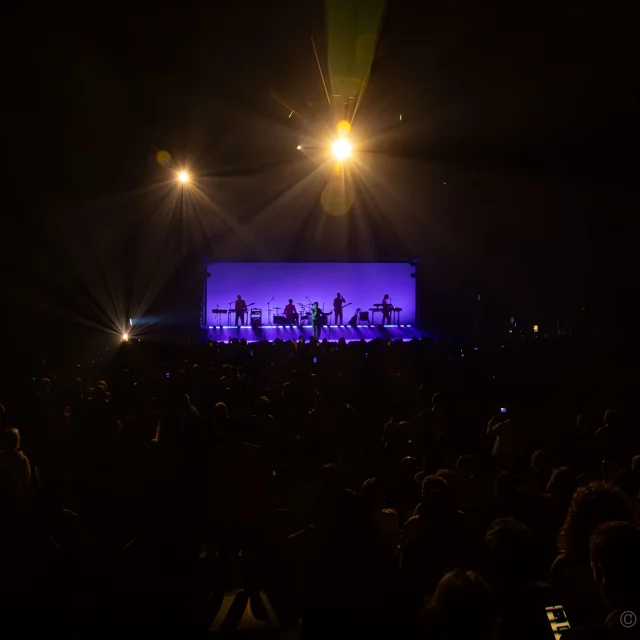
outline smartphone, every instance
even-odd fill
[[[502,407],[500,410],[500,411],[502,414],[506,414],[507,413],[507,409],[506,407]]]
[[[562,634],[570,629],[570,625],[564,608],[560,605],[546,607],[545,609],[555,640],[561,640]]]
[[[313,359],[313,363],[316,364],[317,362],[317,357],[314,357]]]
[[[170,376],[170,372],[166,372],[166,377],[169,378]]]

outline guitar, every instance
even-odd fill
[[[343,309],[353,304],[354,303],[351,302],[347,303],[343,305],[342,304],[342,309]]]
[[[251,303],[246,305],[245,311],[250,307],[255,305],[255,303]],[[237,311],[234,309],[229,309],[228,312],[229,314],[234,313]]]

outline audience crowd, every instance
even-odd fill
[[[562,638],[636,637],[635,615],[640,615],[639,433],[628,407],[602,405],[596,388],[557,392],[495,382],[492,359],[442,348],[425,339],[408,342],[232,342],[163,346],[129,342],[98,362],[91,379],[41,372],[0,393],[0,634],[4,638],[50,633],[86,637],[193,637],[206,634],[217,616],[224,632],[248,615],[259,626],[297,631],[302,637],[375,637],[511,639],[553,638],[552,624],[571,625]],[[553,362],[524,354],[517,367],[535,366],[538,374],[552,376]],[[233,605],[222,613],[231,593]]]

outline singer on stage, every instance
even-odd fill
[[[321,333],[322,325],[322,320],[323,314],[318,307],[318,302],[314,302],[311,311],[311,316],[313,328],[313,336],[316,341],[318,341]]]

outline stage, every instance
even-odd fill
[[[346,326],[323,326],[320,340],[326,339],[332,342],[336,342],[342,338],[347,342],[363,340],[368,341],[379,339],[396,341],[401,340],[406,341],[423,337],[434,338],[437,336],[410,325],[369,326],[363,325],[354,327]],[[294,327],[271,326],[257,327],[246,326],[238,327],[230,326],[214,327],[210,326],[205,330],[206,338],[221,342],[226,342],[233,338],[244,339],[248,342],[283,340],[297,340],[302,336],[307,342],[313,335],[312,326]]]
[[[416,273],[416,261],[384,262],[219,262],[207,260],[203,289],[200,328],[215,341],[227,341],[232,338],[244,339],[248,342],[298,339],[302,336],[306,341],[313,336],[311,321],[312,305],[316,302],[324,323],[319,338],[337,341],[343,338],[347,341],[382,339],[387,340],[410,340],[423,337],[435,337],[418,328]],[[285,325],[287,312],[304,326],[291,328]],[[236,327],[236,309],[243,310],[240,320],[244,326]],[[336,304],[343,309],[342,317],[336,315]],[[383,308],[388,310],[388,318],[383,318]]]

